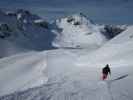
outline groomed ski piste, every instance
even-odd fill
[[[126,30],[100,47],[90,51],[90,48],[74,49],[66,49],[62,48],[62,49],[51,50],[40,52],[31,52],[17,55],[1,59],[0,62],[0,100],[133,100],[133,86],[132,88],[133,80],[133,60],[132,62],[133,56],[133,26],[129,26]],[[111,68],[111,74],[106,81],[101,80],[101,69],[107,64],[109,64]]]

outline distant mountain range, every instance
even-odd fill
[[[42,18],[37,15],[33,14],[30,12],[26,10],[22,9],[17,9],[19,10],[11,11],[0,11],[0,47],[1,45],[0,52],[0,57],[8,56],[14,54],[21,52],[34,50],[37,51],[47,50],[49,49],[63,47],[68,47],[73,48],[78,47],[83,48],[81,47],[86,47],[96,44],[98,47],[103,44],[108,40],[114,37],[126,29],[126,26],[121,26],[103,25],[99,25],[95,24],[92,20],[90,20],[82,13],[77,14],[73,14],[73,15],[58,19],[53,22],[52,23],[42,19]],[[80,40],[82,39],[83,41]]]

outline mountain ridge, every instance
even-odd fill
[[[0,35],[1,47],[0,51],[4,53],[0,53],[0,57],[3,57],[12,55],[21,52],[30,51],[28,50],[39,51],[46,50],[55,48],[66,47],[73,48],[78,47],[82,48],[90,46],[94,44],[95,44],[99,47],[102,43],[103,44],[106,39],[108,40],[107,35],[111,34],[109,39],[120,33],[126,29],[121,29],[121,27],[116,28],[118,27],[114,26],[113,29],[111,26],[99,25],[95,24],[92,20],[89,20],[87,16],[86,16],[82,13],[76,14],[72,14],[74,15],[63,17],[65,18],[58,19],[54,22],[51,23],[43,19],[37,15],[33,14],[27,10],[21,9],[17,9],[19,10],[11,11],[4,11],[0,10]],[[85,41],[80,41],[80,39],[84,40]]]

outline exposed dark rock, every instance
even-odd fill
[[[81,24],[81,23],[77,21],[78,22],[74,22],[75,27],[76,26]]]
[[[103,30],[100,31],[109,39],[113,38],[114,37],[124,31],[125,29],[120,27],[120,26],[106,25],[105,25]]]
[[[49,23],[45,21],[42,21],[38,22],[34,22],[34,24],[40,27],[48,29],[49,27]]]
[[[72,17],[68,17],[67,22],[70,23],[75,20],[74,19],[73,17]]]

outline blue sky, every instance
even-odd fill
[[[119,24],[133,24],[133,15],[132,10],[133,12],[133,0],[0,0],[0,7],[3,8],[12,9],[23,8],[31,10],[33,12],[38,14],[44,18],[48,20],[55,19],[59,17],[70,15],[70,14],[82,12],[86,14],[90,19],[94,20],[94,22],[99,23]]]

